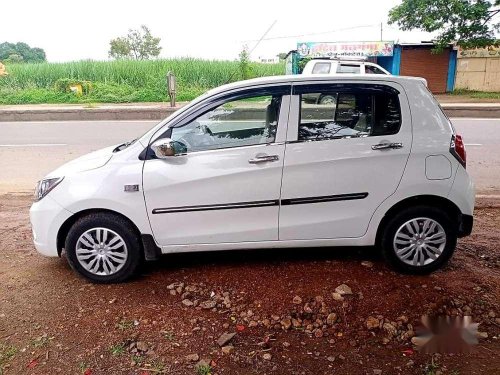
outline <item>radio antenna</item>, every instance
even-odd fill
[[[249,58],[252,53],[258,46],[261,42],[271,30],[277,22],[277,20],[274,20],[274,21],[268,28],[256,43],[253,48],[249,51],[248,56],[249,56]],[[227,84],[231,81],[234,76],[236,72],[234,71],[229,78],[225,83],[226,84]]]

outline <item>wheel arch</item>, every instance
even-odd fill
[[[101,213],[106,213],[120,217],[130,223],[136,234],[140,240],[142,247],[141,251],[143,251],[146,260],[155,260],[159,258],[161,252],[156,244],[152,235],[148,234],[142,234],[135,223],[122,213],[110,209],[100,208],[93,208],[80,211],[75,213],[64,222],[59,229],[57,235],[57,242],[56,240],[58,254],[60,257],[65,245],[65,241],[71,227],[81,218],[90,214]]]
[[[418,195],[406,198],[398,202],[388,209],[382,218],[378,226],[375,241],[376,246],[380,246],[381,241],[384,229],[391,218],[397,213],[405,209],[412,207],[425,205],[443,209],[450,217],[454,221],[458,232],[462,219],[462,214],[458,206],[450,200],[442,196],[430,195]]]

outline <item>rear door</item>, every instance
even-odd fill
[[[361,237],[366,233],[370,219],[377,206],[395,192],[402,177],[410,151],[412,142],[411,119],[407,100],[402,87],[394,83],[379,83],[362,84],[354,83],[295,84],[293,90],[282,186],[279,234],[280,240],[323,239]],[[304,102],[303,97],[310,95],[329,95],[336,98],[335,102],[323,104]]]

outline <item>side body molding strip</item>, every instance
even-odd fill
[[[153,209],[152,214],[158,214],[201,211],[234,209],[243,208],[250,208],[274,206],[282,205],[283,206],[287,205],[308,204],[327,202],[364,199],[369,195],[366,191],[362,193],[355,193],[325,196],[286,199],[245,202],[232,203],[207,205],[185,206]]]

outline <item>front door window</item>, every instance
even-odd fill
[[[172,129],[171,139],[179,144],[188,153],[192,152],[273,143],[275,140],[281,101],[281,95],[266,95],[262,96],[252,96],[227,102],[212,109],[186,125]]]

